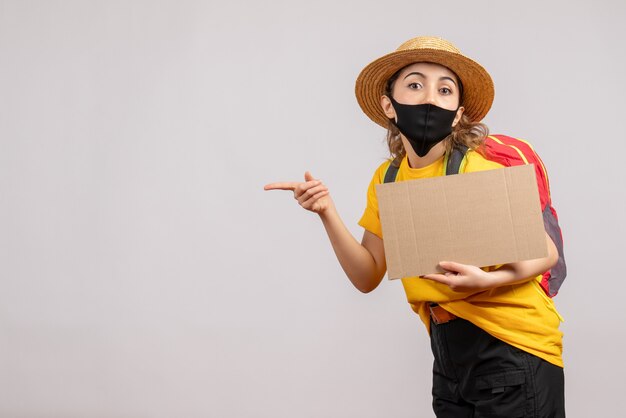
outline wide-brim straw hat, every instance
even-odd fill
[[[368,65],[362,70],[356,81],[355,92],[359,104],[365,114],[376,123],[386,128],[389,120],[383,111],[380,102],[381,96],[385,94],[385,88],[389,78],[402,68],[417,62],[428,62],[442,65],[453,71],[461,81],[463,88],[463,95],[461,104],[465,109],[464,113],[472,122],[478,122],[488,113],[494,98],[494,86],[490,75],[480,64],[465,56],[450,42],[441,38],[425,36],[411,39],[405,42],[395,51],[379,58]]]

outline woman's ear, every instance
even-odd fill
[[[390,99],[385,95],[383,95],[382,97],[381,95],[380,103],[383,111],[387,117],[387,118],[391,119],[396,120],[396,114]]]
[[[464,112],[464,107],[460,106],[457,110],[457,112],[452,124],[452,127],[455,127],[460,120]]]

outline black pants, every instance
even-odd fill
[[[564,403],[564,378],[563,369],[535,356],[518,349],[495,338],[468,321],[459,318],[437,326],[431,320],[431,345],[434,356],[433,377],[433,408],[438,418],[484,418],[488,417],[515,418],[565,418]]]

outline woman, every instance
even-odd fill
[[[430,334],[434,358],[433,375],[433,407],[438,417],[564,417],[563,373],[561,333],[558,329],[560,318],[551,301],[540,288],[537,277],[554,266],[558,259],[557,249],[547,233],[548,257],[481,269],[475,266],[443,261],[439,264],[447,273],[403,278],[402,282],[412,308],[421,318]],[[362,110],[376,123],[388,129],[387,135],[391,158],[377,169],[368,188],[367,206],[359,224],[366,229],[360,244],[354,239],[341,220],[325,185],[306,171],[304,182],[273,183],[265,186],[266,190],[279,189],[292,190],[301,207],[319,214],[340,263],[353,285],[362,292],[370,292],[378,286],[386,271],[383,240],[374,185],[382,183],[390,164],[398,166],[397,182],[443,175],[445,155],[456,145],[469,147],[463,172],[502,168],[501,164],[488,160],[479,150],[488,132],[487,127],[479,122],[490,109],[494,94],[491,78],[481,65],[461,54],[452,44],[440,38],[418,37],[405,42],[397,50],[374,61],[364,68],[356,81],[356,95]]]

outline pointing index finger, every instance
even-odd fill
[[[299,183],[297,182],[278,182],[274,183],[271,183],[264,186],[264,190],[291,190],[291,191],[295,190],[295,189]]]

